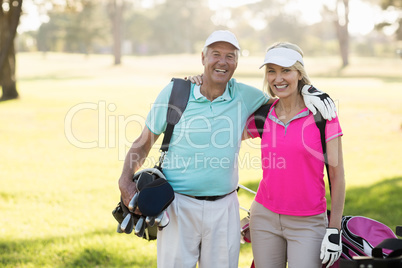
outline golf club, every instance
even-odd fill
[[[158,225],[159,230],[163,229],[164,228],[168,225],[170,221],[168,213],[167,213],[165,209],[162,214],[162,216],[161,220]]]
[[[162,211],[156,218],[155,216],[155,224],[159,225],[159,224],[161,221],[164,214]]]
[[[146,221],[147,224],[152,227],[153,225],[154,227],[155,221],[155,217],[153,217],[147,216],[145,221]]]
[[[238,184],[238,187],[243,189],[249,192],[254,194],[255,196],[256,194],[256,192],[240,184]]]
[[[144,217],[140,217],[135,227],[135,234],[140,237],[142,237],[144,234],[145,229],[146,225],[144,219],[145,221]]]
[[[122,231],[124,232],[126,230],[127,226],[130,221],[131,217],[131,216],[130,212],[124,219],[120,226]]]
[[[117,233],[124,233],[121,228],[120,222],[117,227]]]
[[[247,214],[250,214],[250,211],[247,209],[241,206],[239,206],[240,209],[245,211],[249,213]]]
[[[135,208],[137,205],[138,198],[139,196],[139,192],[138,193],[137,191],[131,200],[128,207],[131,212],[133,212]]]

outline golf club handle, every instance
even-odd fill
[[[256,192],[240,184],[238,184],[238,187],[243,189],[249,192],[254,194],[255,196],[256,194]]]

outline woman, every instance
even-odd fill
[[[329,267],[339,258],[341,249],[340,239],[341,221],[344,206],[345,192],[345,186],[341,140],[342,133],[337,116],[334,120],[327,121],[326,130],[326,139],[330,178],[332,190],[331,197],[331,214],[329,225],[326,214],[325,184],[323,178],[324,164],[319,130],[315,124],[313,115],[305,106],[301,92],[303,87],[312,85],[304,68],[303,53],[299,47],[290,43],[276,43],[267,50],[263,65],[259,68],[265,67],[264,88],[274,97],[279,97],[271,107],[265,122],[261,143],[263,176],[250,210],[250,228],[255,267],[286,267],[287,262],[289,268],[300,267],[312,268],[321,267],[323,263]],[[247,126],[247,136],[253,138],[259,136],[253,119]]]

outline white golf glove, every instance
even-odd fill
[[[332,119],[336,117],[336,107],[333,101],[328,94],[317,89],[311,85],[305,85],[302,89],[302,93],[306,107],[314,114],[316,114],[317,110],[320,112],[324,119],[331,121]]]
[[[338,260],[342,252],[342,243],[341,239],[342,231],[340,231],[336,228],[326,228],[326,233],[322,241],[320,259],[322,260],[322,264],[327,264],[326,268],[327,268],[333,265],[336,260]]]

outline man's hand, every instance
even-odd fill
[[[197,85],[202,85],[203,79],[203,74],[199,74],[201,75],[189,76],[184,78],[186,81],[187,79],[191,81],[191,83],[195,83]]]
[[[121,194],[121,197],[123,202],[126,207],[129,207],[129,204],[132,199],[137,191],[136,183],[131,180],[123,178],[120,178],[119,182],[119,186]]]
[[[320,112],[324,119],[331,120],[336,117],[336,107],[333,101],[329,96],[329,95],[317,89],[311,85],[305,85],[302,89],[302,93],[306,107],[314,114],[316,114],[317,110]]]
[[[342,252],[342,243],[341,239],[342,231],[340,231],[336,228],[326,228],[326,233],[322,241],[320,259],[322,260],[322,264],[327,264],[326,268],[327,268],[333,265],[335,261],[339,258]]]

